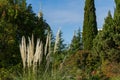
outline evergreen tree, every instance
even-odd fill
[[[117,18],[119,16],[120,18],[120,13],[119,15],[120,11],[120,1],[118,0],[114,0],[116,5],[116,6],[114,14],[114,18]]]
[[[116,8],[114,13],[114,17],[113,19],[109,10],[108,14],[107,18],[106,16],[105,22],[103,26],[103,29],[100,31],[99,32],[95,39],[94,38],[93,51],[97,56],[99,56],[101,61],[104,62],[106,60],[108,60],[112,62],[115,61],[113,62],[118,62],[120,61],[119,56],[120,58],[120,47],[119,49],[120,45],[120,2],[119,0],[115,0],[116,6]]]
[[[46,38],[46,37],[49,31],[50,33],[51,31],[51,29],[48,23],[45,23],[47,22],[43,19],[43,15],[41,11],[40,13],[41,13],[39,18],[39,14],[38,17],[37,22],[35,23],[37,23],[33,31],[33,33],[35,37],[35,39],[40,38],[43,43],[44,46]]]
[[[102,31],[100,31],[94,40],[93,49],[94,53],[98,56],[99,56],[102,63],[106,60],[110,60],[108,61],[114,62],[112,61],[118,62],[120,61],[119,56],[120,58],[120,47],[119,49],[120,43],[120,29],[119,31],[120,27],[119,29],[120,25],[116,23],[118,23],[118,21],[116,19],[118,18],[113,19],[109,11],[108,15],[105,20],[105,23],[104,23]]]
[[[0,0],[0,51],[1,55],[0,53],[0,66],[4,67],[8,65],[13,65],[13,64],[15,65],[19,63],[20,62],[19,57],[20,59],[19,46],[19,45],[21,38],[23,35],[27,37],[32,35],[32,33],[34,34],[35,38],[35,39],[40,38],[43,43],[44,44],[45,44],[46,36],[48,31],[51,31],[50,27],[45,21],[43,18],[39,19],[32,10],[32,6],[30,5],[27,6],[26,1],[27,0]],[[6,55],[7,57],[8,55],[7,59],[4,59]],[[14,63],[12,63],[8,62],[10,61]],[[8,42],[12,42],[11,44]],[[1,58],[2,57],[3,55],[3,58]],[[5,37],[2,37],[3,36]],[[14,60],[16,61],[13,61]]]
[[[15,17],[17,14],[15,11],[15,5],[14,5],[12,0],[1,0],[0,3],[0,4],[4,3],[2,4],[4,5],[0,5],[1,6],[0,9],[0,54],[1,52],[0,57],[0,67],[4,68],[11,67],[19,63],[20,61],[19,47],[18,42],[16,36],[17,38],[17,29],[18,25],[16,24],[15,23]]]
[[[55,42],[54,46],[54,50],[53,55],[54,61],[52,62],[54,62],[53,64],[57,69],[58,67],[63,60],[65,56],[65,49],[66,45],[64,43],[64,39],[62,37],[62,33],[60,29],[59,29],[57,33]]]
[[[86,0],[85,4],[84,13],[84,17],[83,30],[83,36],[82,34],[83,40],[83,46],[85,50],[90,50],[92,48],[93,44],[93,40],[96,36],[98,31],[97,30],[97,25],[96,18],[95,9],[94,0]]]
[[[56,37],[55,43],[54,52],[55,54],[59,54],[63,53],[63,52],[65,48],[64,39],[63,41],[62,34],[61,30],[58,30]]]
[[[5,68],[16,65],[20,61],[20,57],[19,50],[16,38],[16,26],[8,22],[3,21],[5,20],[0,20],[0,69],[2,67],[3,68],[4,67]]]
[[[103,29],[107,30],[112,24],[111,23],[113,22],[110,22],[114,20],[113,19],[110,11],[108,11],[108,15],[105,19],[105,24],[103,25]]]
[[[113,20],[110,12],[109,10],[108,15],[105,20],[105,22],[103,26],[103,29],[100,31],[99,32],[95,39],[94,38],[93,44],[93,48],[95,55],[99,56],[100,57],[102,62],[103,62],[105,58],[108,58],[108,54],[111,53],[109,51],[113,49],[114,49],[115,45],[114,41],[113,40],[113,33],[114,35],[113,26]]]
[[[115,27],[118,32],[120,33],[120,1],[118,0],[114,0],[116,5],[115,11],[114,14],[114,24],[117,26]]]
[[[77,44],[78,50],[81,50],[83,46],[82,44],[82,40],[80,28],[79,28],[77,32],[77,40],[78,46]]]
[[[77,34],[75,30],[74,35],[70,45],[70,50],[71,52],[75,52],[82,49],[82,47],[81,34],[80,29],[78,29]]]
[[[27,7],[23,6],[25,7],[21,6],[21,5],[26,3],[22,3],[20,6],[19,10],[20,9],[19,11],[18,9],[18,15],[15,22],[18,26],[17,31],[18,40],[21,40],[21,38],[23,35],[26,36],[32,36],[30,35],[34,32],[33,31],[37,24],[36,25],[37,21],[37,16],[36,18],[34,11],[33,13],[31,5],[25,6]]]

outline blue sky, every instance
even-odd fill
[[[55,35],[57,31],[60,27],[63,33],[63,37],[65,41],[65,43],[70,43],[71,40],[73,36],[74,30],[77,30],[80,26],[81,30],[82,30],[84,14],[84,6],[85,0],[27,0],[28,4],[32,4],[33,10],[37,15],[40,10],[40,3],[42,3],[42,10],[44,18],[46,21],[51,27]],[[99,29],[101,29],[104,22],[104,18],[106,17],[109,10],[110,10],[112,14],[113,14],[115,6],[114,1],[115,0],[95,0],[96,13],[97,17],[97,24]]]

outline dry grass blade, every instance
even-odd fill
[[[46,57],[46,68],[45,72],[47,72],[48,69],[51,61],[50,58],[51,60],[51,34],[48,34],[46,40],[45,48],[43,48],[43,43],[39,40],[41,39],[37,39],[37,41],[36,46],[34,51],[34,39],[33,34],[31,40],[29,36],[28,39],[28,43],[26,47],[26,41],[24,36],[23,35],[22,40],[20,46],[20,50],[23,63],[23,65],[24,69],[27,65],[28,69],[31,67],[32,67],[34,73],[35,72],[37,71],[37,66],[41,66],[42,58],[43,60],[43,55],[47,56]],[[59,36],[57,35],[58,40],[57,41],[59,40]],[[58,31],[58,35],[59,33],[61,31]]]
[[[27,67],[26,66],[26,40],[24,36],[22,38],[22,43],[21,41],[20,48],[21,56],[23,64],[23,68]]]
[[[29,36],[28,39],[29,42],[27,48],[27,62],[29,68],[30,66],[31,68],[33,59],[34,53],[34,41],[33,36],[32,34],[32,39],[30,40]]]
[[[47,52],[49,40],[49,34],[48,34],[46,39],[45,50],[45,55],[47,55]]]
[[[45,73],[46,73],[49,67],[51,60],[51,34],[49,34],[48,38],[49,46],[48,54],[47,54],[46,59],[47,63],[46,61],[46,68]]]
[[[39,56],[39,67],[42,61],[43,55],[43,45],[41,41],[40,46],[39,51],[40,49]]]
[[[60,39],[59,33],[60,35],[60,28],[57,33],[55,43],[54,50],[54,54],[55,54],[58,48],[58,44]]]
[[[39,51],[40,45],[40,39],[37,39],[36,51],[35,52],[33,61],[33,65],[37,63],[39,59],[39,55],[40,49]]]

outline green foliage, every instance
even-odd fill
[[[119,24],[120,20],[120,13],[119,15],[120,9],[120,2],[117,0],[115,0],[116,5],[115,14],[114,12],[114,17],[113,19],[109,10],[108,14],[107,18],[106,16],[105,22],[103,26],[103,29],[99,31],[98,35],[96,37],[93,41],[93,53],[95,53],[91,55],[97,58],[98,56],[98,61],[96,61],[98,65],[98,63],[100,64],[100,68],[101,70],[104,74],[105,75],[108,77],[110,77],[110,80],[119,79],[119,73],[120,72],[118,68],[119,67],[119,63],[120,59],[119,60],[120,54],[120,47],[119,49],[120,45],[120,22]],[[114,77],[115,76],[116,76],[116,78]],[[117,77],[118,75],[118,77],[117,79]]]
[[[96,60],[98,60],[93,57],[91,57],[91,53],[88,51],[80,50],[82,51],[79,51],[72,55],[68,58],[66,59],[63,65],[63,67],[61,71],[63,72],[65,77],[69,77],[68,76],[76,80],[108,80],[106,76],[102,73],[100,69],[100,65],[96,64],[98,65],[95,64],[97,63]],[[69,80],[68,78],[67,80]]]
[[[49,32],[51,31],[50,27],[45,21],[43,18],[39,19],[32,10],[32,6],[30,5],[27,6],[26,1],[27,0],[0,0],[0,53],[2,54],[0,54],[2,58],[0,58],[0,65],[3,64],[1,65],[7,64],[11,64],[11,66],[14,62],[16,63],[20,63],[18,62],[20,58],[19,51],[19,41],[20,41],[22,36],[25,35],[25,36],[29,36],[33,33],[34,34],[36,39],[35,40],[38,38],[41,38],[44,45],[45,43],[46,35],[49,30]],[[11,57],[15,57],[18,58],[14,61],[12,61]],[[1,60],[4,61],[8,61],[6,62],[1,62]],[[8,59],[3,59],[6,58]]]
[[[64,43],[64,39],[62,38],[62,34],[63,34],[61,30],[60,31],[58,35],[59,36],[58,39],[59,39],[57,43],[57,49],[56,47],[57,51],[56,49],[56,54],[62,54],[66,46]],[[56,35],[56,39],[57,41],[57,37]]]
[[[96,36],[98,31],[97,30],[97,25],[96,18],[95,9],[94,0],[86,0],[85,5],[84,12],[85,10],[84,14],[84,18],[83,29],[83,36],[82,34],[83,42],[83,48],[86,50],[91,50],[91,49],[93,45],[93,40]]]
[[[72,53],[76,52],[80,50],[82,50],[82,41],[80,29],[79,28],[76,35],[76,32],[75,32],[72,40],[70,46],[70,52]]]
[[[105,20],[105,25],[104,23],[103,29],[104,30],[100,31],[99,32],[95,39],[94,40],[93,48],[94,54],[100,57],[101,58],[101,62],[102,62],[106,59],[110,60],[111,61],[115,61],[119,62],[120,60],[119,58],[120,54],[119,56],[120,51],[119,46],[120,46],[119,42],[120,44],[119,38],[120,36],[119,31],[119,27],[120,25],[116,25],[116,20],[113,20],[110,14],[110,13],[109,11],[108,16]]]
[[[0,69],[0,75],[1,73],[0,78],[0,80],[12,80],[13,78],[10,73],[11,72],[3,68]]]
[[[62,37],[62,33],[60,30],[57,46],[56,54],[52,54],[49,60],[50,60],[50,67],[46,73],[45,74],[46,62],[46,57],[49,57],[45,55],[44,54],[43,59],[42,66],[37,66],[38,69],[37,73],[30,72],[32,71],[28,69],[24,70],[21,70],[22,68],[19,49],[19,43],[23,34],[25,37],[29,35],[30,37],[33,32],[35,39],[36,42],[37,38],[40,38],[43,44],[44,47],[46,42],[46,40],[45,42],[48,32],[52,33],[49,24],[45,21],[43,17],[42,12],[40,12],[40,16],[38,18],[36,15],[32,10],[32,6],[31,5],[27,5],[26,0],[0,0],[0,80],[23,80],[21,79],[28,80],[108,80],[112,80],[119,79],[120,73],[119,69],[120,65],[119,66],[120,58],[120,2],[119,0],[115,0],[116,5],[115,14],[114,12],[114,17],[113,19],[109,10],[108,15],[106,18],[103,27],[103,29],[98,32],[97,29],[97,24],[96,20],[95,9],[94,0],[86,0],[84,11],[85,9],[84,16],[83,33],[82,35],[83,45],[82,45],[80,28],[79,30],[78,28],[77,34],[75,33],[72,40],[70,47],[71,53],[77,53],[67,56],[65,55],[70,52],[66,50],[66,46]],[[51,42],[52,49],[51,47],[51,53],[53,53],[54,42],[53,38]],[[89,50],[87,51],[82,51],[83,46],[85,50]],[[92,47],[93,52],[90,52],[90,51]]]
[[[0,67],[4,67],[11,66],[17,64],[17,60],[18,62],[20,58],[18,57],[19,53],[18,55],[19,52],[16,39],[16,26],[8,22],[6,22],[3,20],[1,20],[0,23],[0,54],[1,52],[0,57]]]
[[[65,78],[64,78],[62,74],[61,75],[60,71],[56,71],[54,75],[51,74],[53,73],[48,73],[44,74],[38,73],[37,77],[34,73],[30,73],[29,75],[24,75],[26,74],[22,75],[16,76],[11,79],[14,80],[69,80]],[[36,77],[35,78],[35,76],[36,76]]]
[[[107,60],[105,61],[104,62],[101,66],[101,70],[103,73],[105,75],[110,78],[120,76],[120,68],[119,70],[120,64],[115,62],[111,62]]]
[[[116,0],[114,0],[116,5],[115,11],[114,14],[114,18],[119,19],[120,17],[120,13],[119,15],[120,11],[120,1]]]
[[[50,33],[51,31],[49,24],[47,23],[46,22],[43,18],[44,17],[41,17],[37,19],[37,25],[36,23],[33,31],[32,31],[35,37],[35,41],[37,38],[40,38],[44,45],[46,43],[45,39],[46,41],[46,37],[49,31]]]
[[[113,77],[109,79],[111,80],[119,80],[120,78],[120,76],[116,76],[118,77]]]
[[[0,80],[14,80],[16,76],[19,76],[17,75],[21,74],[22,70],[21,72],[22,67],[21,69],[21,64],[20,64],[13,66],[9,66],[8,70],[7,68],[0,68]]]
[[[64,39],[62,37],[62,31],[60,30],[58,30],[58,32],[56,36],[56,39],[54,45],[54,51],[52,55],[53,59],[54,59],[53,64],[53,66],[56,68],[54,69],[58,69],[58,67],[64,59],[67,54],[66,48],[66,44],[64,44]]]

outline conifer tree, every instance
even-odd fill
[[[109,10],[108,14],[107,18],[106,16],[105,22],[103,26],[103,29],[100,31],[99,32],[95,39],[94,38],[93,48],[93,52],[98,56],[100,57],[100,61],[103,62],[106,60],[113,62],[118,62],[120,61],[119,56],[120,58],[120,47],[119,49],[120,45],[120,1],[118,0],[114,0],[116,5],[116,8],[114,14],[114,18],[112,18],[112,16]]]
[[[120,28],[119,21],[117,17],[113,19],[110,12],[108,12],[108,16],[106,17],[105,22],[103,26],[103,28],[98,34],[94,40],[93,46],[93,50],[95,54],[97,54],[100,58],[103,63],[105,60],[108,60],[112,62],[118,62],[120,61],[119,56],[120,58],[120,47],[119,49],[120,45]],[[118,16],[117,14],[116,16]]]
[[[19,43],[23,35],[26,36],[31,36],[32,32],[34,34],[35,38],[35,39],[40,38],[43,43],[43,46],[45,43],[46,35],[49,29],[50,32],[50,27],[41,16],[41,19],[38,18],[35,14],[32,9],[32,7],[31,5],[27,5],[26,0],[0,0],[0,51],[1,55],[0,53],[0,67],[4,67],[10,65],[15,65],[19,63],[20,62],[19,47]],[[6,58],[5,60],[7,54],[8,56],[7,60]],[[10,60],[11,62],[11,63],[9,62]],[[1,58],[2,57],[3,55],[3,58]],[[28,41],[27,39],[26,41]],[[8,43],[9,42],[11,43]]]
[[[108,59],[109,57],[112,58],[109,56],[113,56],[111,54],[113,53],[111,53],[113,49],[114,51],[115,45],[115,41],[114,43],[113,37],[115,36],[114,32],[113,21],[112,16],[109,10],[108,15],[105,19],[105,24],[104,22],[103,29],[100,31],[99,31],[98,35],[96,37],[93,42],[93,51],[95,55],[94,56],[96,55],[100,57],[102,62],[105,60],[103,59]]]
[[[93,44],[93,40],[97,34],[98,30],[97,32],[97,25],[96,18],[95,9],[94,0],[86,0],[85,2],[84,15],[83,31],[83,36],[82,34],[83,40],[83,46],[85,50],[90,50],[92,48]]]
[[[75,30],[74,35],[70,45],[70,51],[75,52],[82,49],[82,47],[81,34],[80,29],[78,29],[77,34]]]
[[[77,30],[77,38],[78,46],[78,50],[81,50],[83,45],[82,44],[82,38],[80,28]]]
[[[115,19],[117,16],[120,16],[119,12],[120,14],[120,1],[118,0],[114,0],[116,5],[114,16]]]
[[[62,31],[60,30],[59,29],[56,36],[56,40],[54,49],[54,53],[59,54],[60,54],[64,51],[65,47],[64,40],[62,37]]]
[[[54,47],[53,58],[54,56],[54,63],[58,63],[62,61],[63,60],[65,56],[65,52],[66,44],[64,44],[64,39],[62,37],[62,31],[59,29],[56,36]],[[57,65],[56,66],[57,68]]]
[[[119,0],[115,0],[116,8],[115,7],[114,18],[114,24],[116,25],[116,29],[120,34],[120,1]]]

